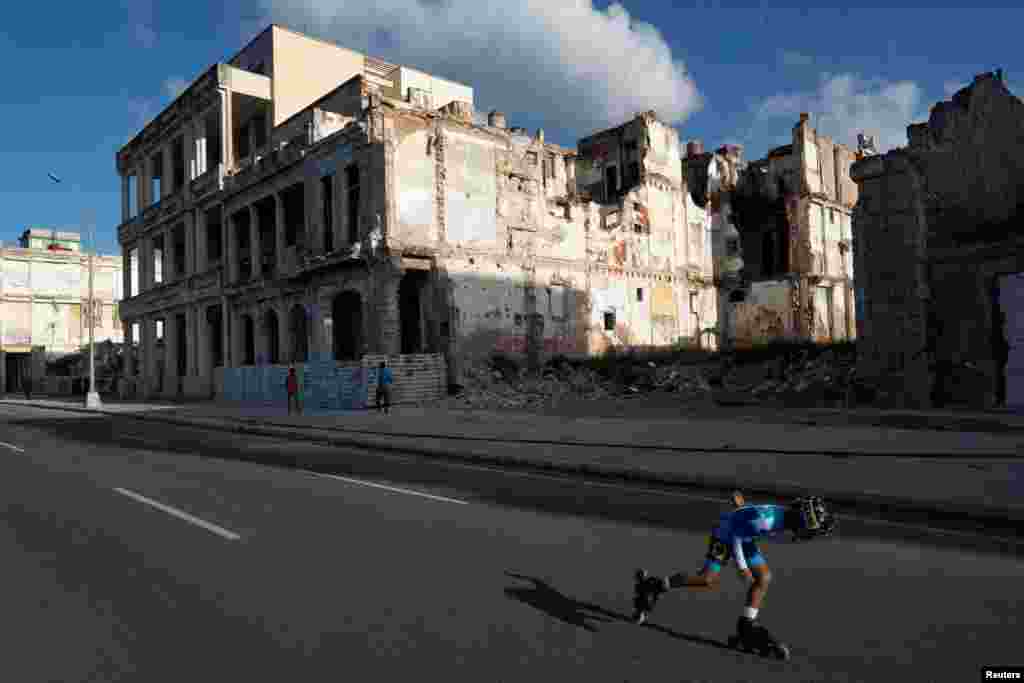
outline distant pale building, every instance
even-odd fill
[[[28,371],[36,378],[43,376],[46,360],[80,351],[89,338],[88,310],[89,286],[88,256],[80,251],[79,233],[30,228],[22,234],[17,247],[0,248],[0,391],[21,391],[23,378]],[[95,340],[121,342],[123,338],[118,308],[122,293],[121,258],[101,255],[95,258],[94,285],[96,308]]]

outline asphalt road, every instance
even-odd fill
[[[793,660],[781,664],[724,648],[743,602],[742,585],[728,572],[718,593],[672,593],[661,601],[649,627],[629,624],[632,570],[639,565],[660,573],[699,567],[708,532],[725,502],[696,492],[669,491],[443,464],[418,459],[146,423],[134,420],[5,406],[0,409],[0,589],[3,681],[383,681],[428,680],[507,681],[802,681],[977,680],[981,665],[1022,663],[1017,619],[1022,598],[1020,545],[919,527],[846,519],[840,536],[809,544],[771,543],[763,547],[775,575],[763,612],[762,622],[792,647]],[[316,472],[264,464],[282,456]]]

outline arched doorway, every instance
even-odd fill
[[[275,310],[269,308],[264,317],[264,331],[267,341],[267,362],[271,364],[278,364],[281,362],[280,353],[280,326],[278,316]]]
[[[289,316],[289,329],[291,337],[292,361],[300,363],[306,362],[308,358],[308,337],[305,307],[300,304],[296,304],[291,308]]]
[[[357,292],[348,291],[337,294],[332,303],[333,335],[332,345],[335,360],[357,360],[361,357],[362,347],[362,314],[361,297]]]
[[[255,365],[255,327],[253,317],[249,315],[243,315],[243,361],[242,365]]]

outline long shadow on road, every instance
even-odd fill
[[[632,620],[624,614],[590,603],[577,600],[560,592],[543,579],[506,571],[506,576],[532,584],[531,586],[517,586],[506,588],[504,592],[511,599],[517,600],[568,624],[596,633],[598,629],[593,622],[604,623],[620,622],[633,624]],[[648,622],[644,627],[687,642],[723,649],[730,649],[726,643],[699,636],[681,633],[669,628]]]

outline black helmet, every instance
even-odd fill
[[[798,524],[795,530],[798,537],[805,539],[828,535],[834,532],[837,527],[837,520],[827,508],[823,499],[816,496],[797,498],[791,506],[796,514]]]

